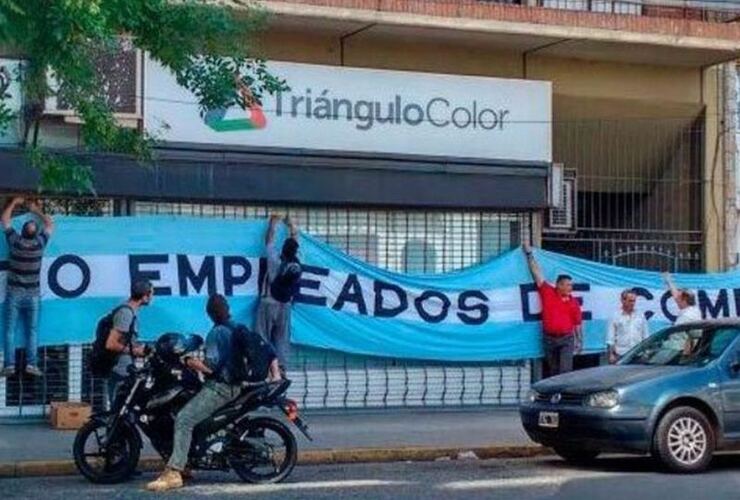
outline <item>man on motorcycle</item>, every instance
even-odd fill
[[[207,301],[206,312],[214,324],[206,339],[204,361],[197,358],[187,357],[184,361],[188,367],[205,375],[206,381],[199,393],[184,406],[175,419],[174,441],[172,453],[163,473],[155,480],[146,485],[149,491],[165,491],[183,487],[183,474],[186,469],[193,431],[197,424],[207,419],[217,410],[239,396],[241,386],[230,371],[232,352],[232,335],[236,330],[237,325],[232,321],[229,306],[224,296],[215,293]],[[270,366],[270,379],[275,380],[281,379],[276,359]]]

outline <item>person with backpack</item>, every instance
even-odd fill
[[[137,280],[131,284],[130,296],[128,300],[115,308],[98,322],[90,359],[90,367],[93,375],[107,379],[107,392],[109,405],[112,407],[116,399],[118,389],[128,375],[128,369],[134,362],[134,357],[143,357],[146,352],[145,346],[137,343],[138,336],[137,319],[140,308],[150,305],[153,299],[154,291],[152,283],[146,280]]]
[[[290,325],[292,301],[298,292],[302,269],[301,264],[297,256],[299,247],[297,239],[298,233],[296,226],[287,216],[284,220],[289,229],[289,236],[285,241],[279,255],[275,246],[275,236],[276,226],[282,217],[274,214],[270,218],[266,238],[267,270],[260,284],[260,300],[257,312],[255,330],[265,339],[271,342],[276,350],[280,366],[285,371],[290,349]]]
[[[197,424],[208,418],[216,411],[240,395],[242,382],[252,382],[263,381],[268,378],[278,382],[281,378],[275,354],[271,346],[260,337],[242,325],[235,323],[231,318],[229,304],[223,295],[215,294],[210,296],[206,306],[206,311],[214,325],[206,337],[204,361],[193,357],[186,357],[183,361],[190,368],[205,375],[206,380],[202,388],[176,415],[173,450],[164,470],[158,478],[147,485],[149,491],[165,491],[183,487],[183,476],[190,476],[186,469],[193,431]]]

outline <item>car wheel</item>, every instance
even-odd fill
[[[704,413],[692,407],[677,407],[665,414],[658,424],[654,438],[654,449],[653,454],[668,470],[673,472],[688,473],[699,472],[706,469],[711,461],[715,446],[715,438],[713,428]]]
[[[581,448],[565,446],[555,446],[554,451],[562,458],[569,463],[579,465],[587,465],[593,462],[597,458],[600,453],[599,451],[583,449]]]

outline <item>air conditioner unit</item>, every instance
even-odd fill
[[[573,170],[564,170],[561,186],[559,191],[560,197],[560,203],[553,203],[553,208],[548,209],[546,224],[543,231],[553,233],[572,232],[576,230],[577,186],[576,172]]]
[[[101,51],[100,55],[94,59],[94,63],[102,82],[108,103],[114,111],[116,118],[123,121],[135,121],[142,118],[142,86],[143,54],[124,38],[115,51]],[[49,87],[51,91],[45,102],[44,114],[50,116],[62,116],[68,122],[79,123],[79,119],[64,95],[64,89],[50,72],[48,78]]]

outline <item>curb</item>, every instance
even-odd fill
[[[298,465],[314,465],[393,462],[410,461],[424,462],[439,460],[456,460],[459,454],[472,451],[479,459],[510,458],[529,458],[551,454],[550,449],[535,445],[495,445],[478,447],[414,447],[392,448],[360,448],[317,450],[308,450],[299,452]],[[36,461],[0,462],[0,478],[9,478],[78,475],[73,460],[41,460]],[[139,470],[143,472],[159,471],[163,466],[163,460],[155,457],[142,457],[139,462]]]

